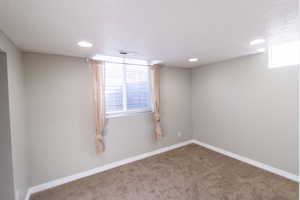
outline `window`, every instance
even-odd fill
[[[269,66],[270,68],[281,67],[287,66],[298,65],[300,64],[300,58],[299,54],[300,50],[300,42],[298,41],[294,41],[296,42],[290,42],[277,45],[274,45],[269,48]]]
[[[151,101],[150,75],[148,66],[134,65],[105,62],[105,92],[106,114],[110,115],[117,114],[125,113],[144,112],[152,110]]]

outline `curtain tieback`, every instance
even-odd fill
[[[154,118],[156,121],[160,121],[160,114],[154,114]]]

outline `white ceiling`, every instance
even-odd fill
[[[0,29],[22,50],[32,52],[40,52],[76,56],[84,57],[96,54],[116,55],[119,49],[138,52],[136,57],[150,59],[161,60],[168,65],[183,67],[190,67],[215,62],[253,53],[256,47],[250,47],[249,42],[254,39],[262,37],[272,41],[295,38],[297,34],[296,20],[298,12],[298,0],[0,0]],[[81,49],[75,44],[80,40],[89,40],[95,45],[90,49]],[[188,63],[187,58],[198,57],[200,62]]]

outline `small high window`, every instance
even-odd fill
[[[288,66],[299,65],[300,63],[300,43],[299,41],[295,41],[293,42],[289,42],[277,45],[270,46],[269,51],[269,67],[271,68]]]

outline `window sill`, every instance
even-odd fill
[[[150,114],[154,112],[150,110],[146,110],[144,111],[134,111],[126,112],[112,113],[106,114],[106,118],[108,119],[113,118],[123,117],[130,116],[134,116],[144,114]]]

